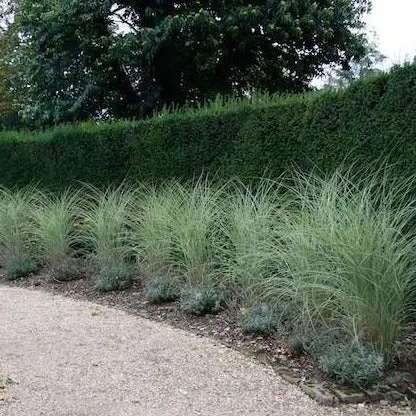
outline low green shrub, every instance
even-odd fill
[[[46,272],[49,278],[57,282],[62,282],[67,281],[76,280],[81,278],[85,272],[85,267],[83,267],[83,258],[64,257],[62,261],[50,264],[46,267]]]
[[[363,389],[371,387],[379,382],[384,372],[384,360],[383,355],[371,348],[356,344],[350,345],[343,344],[339,345],[332,345],[326,348],[317,359],[318,366],[332,377],[342,383]]]
[[[38,268],[38,265],[36,261],[30,258],[21,257],[13,260],[9,260],[6,264],[6,274],[5,276],[7,280],[15,280],[19,278],[26,277],[32,273],[36,272]]]
[[[245,332],[254,333],[264,334],[283,333],[283,326],[276,308],[267,304],[263,303],[256,303],[256,304],[247,310],[246,310],[241,319],[241,323],[242,327]]]
[[[154,303],[159,303],[175,301],[180,298],[181,290],[181,282],[177,279],[170,277],[161,277],[146,281],[145,291],[147,299]]]
[[[198,315],[209,313],[215,313],[221,310],[225,302],[225,296],[223,290],[211,282],[204,282],[197,286],[187,286],[182,289],[180,299],[180,305],[183,310],[188,313]]]
[[[286,340],[286,344],[289,349],[294,356],[299,357],[305,354],[306,353],[306,349],[305,340],[303,336],[291,334]]]
[[[98,276],[96,281],[96,285],[97,289],[104,292],[108,292],[118,290],[123,290],[128,288],[132,285],[133,281],[133,273],[130,267],[128,267],[124,262],[119,265],[115,264],[111,265],[101,265],[98,272]]]

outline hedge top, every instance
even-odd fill
[[[278,175],[295,164],[304,169],[316,167],[327,172],[348,159],[369,163],[385,158],[396,164],[402,174],[413,174],[416,157],[416,65],[406,65],[394,69],[388,74],[363,79],[342,90],[331,90],[294,96],[279,96],[257,95],[249,99],[219,99],[198,109],[166,110],[147,120],[97,123],[90,122],[73,125],[62,125],[50,130],[35,133],[0,131],[0,184],[7,186],[19,186],[36,183],[49,187],[63,187],[78,180],[99,185],[121,181],[127,178],[142,180],[154,180],[170,178],[191,178],[207,172],[218,172],[225,176],[260,176],[266,172],[270,175]]]

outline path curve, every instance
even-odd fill
[[[5,287],[0,287],[0,380],[5,384],[0,391],[0,415],[15,416],[146,416],[205,415],[214,416],[237,415],[264,416],[268,415],[287,416],[344,415],[348,414],[363,415],[375,414],[373,409],[354,407],[339,409],[326,408],[318,405],[293,386],[285,382],[268,367],[210,340],[158,323],[128,314],[122,311],[37,291]],[[377,409],[378,415],[391,415],[391,409]]]

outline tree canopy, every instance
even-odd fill
[[[19,44],[19,39],[16,25],[12,24],[14,10],[17,3],[13,0],[4,0],[0,2],[0,129],[15,127],[20,124],[20,119],[18,114],[22,100],[20,88],[12,82],[16,71],[14,63],[14,55]]]
[[[20,46],[17,58],[20,79],[27,88],[27,102],[28,114],[41,123],[78,120],[96,116],[128,117],[149,114],[156,108],[173,103],[180,105],[210,99],[219,93],[242,95],[253,89],[262,89],[271,92],[298,92],[307,89],[312,78],[321,74],[325,65],[336,64],[345,68],[366,54],[367,41],[362,32],[364,14],[372,6],[369,0],[121,0],[116,3],[109,0],[20,0],[16,20],[20,35]]]

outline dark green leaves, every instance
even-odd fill
[[[30,91],[29,114],[41,124],[85,119],[91,117],[125,117],[145,115],[164,105],[193,103],[215,97],[219,93],[242,95],[251,89],[266,89],[272,92],[298,92],[307,89],[311,79],[322,72],[323,65],[333,63],[346,65],[353,59],[359,59],[365,52],[365,40],[358,32],[363,25],[362,15],[370,2],[353,0],[280,0],[250,1],[246,0],[178,1],[123,0],[117,3],[95,0],[22,0],[17,17],[23,41],[19,53],[21,67]]]

